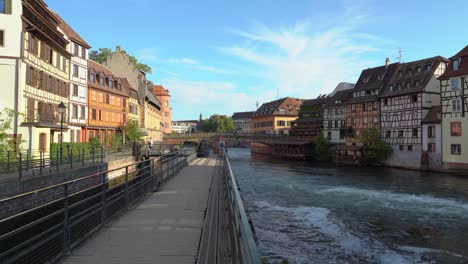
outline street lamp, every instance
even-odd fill
[[[62,163],[62,155],[63,145],[62,147],[63,139],[63,116],[66,110],[66,107],[64,103],[62,101],[58,106],[58,110],[61,116],[60,129],[61,136],[60,139],[60,163]]]

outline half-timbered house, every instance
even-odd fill
[[[445,72],[439,77],[441,89],[442,123],[442,156],[443,166],[447,168],[468,168],[468,140],[467,140],[468,126],[468,45],[449,59],[449,63]]]
[[[344,143],[345,141],[346,115],[347,108],[345,103],[349,98],[349,96],[353,93],[349,90],[342,90],[333,93],[327,102],[324,107],[323,120],[323,136],[327,139],[329,143],[336,144]]]
[[[439,56],[435,57],[399,64],[398,70],[393,74],[383,90],[380,94],[380,124],[381,138],[393,147],[393,154],[384,162],[388,165],[410,168],[420,168],[421,163],[422,145],[422,119],[425,118],[431,107],[440,105],[440,83],[437,79],[445,70],[447,60]]]
[[[329,99],[328,95],[319,95],[316,99],[304,100],[304,102],[301,106],[298,115],[298,119],[292,122],[291,133],[296,136],[307,137],[314,138],[323,131],[324,110],[324,106],[328,103]]]

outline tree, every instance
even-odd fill
[[[234,124],[232,118],[224,115],[218,115],[216,114],[209,117],[211,118],[204,120],[203,121],[203,131],[208,132],[230,132],[234,130]]]
[[[322,161],[328,160],[330,158],[329,145],[328,141],[327,140],[324,136],[323,133],[319,133],[315,139],[314,138],[314,143],[315,159]]]
[[[381,140],[380,134],[380,130],[375,128],[366,129],[361,131],[361,135],[358,139],[365,145],[363,159],[368,162],[373,163],[379,163],[389,158],[393,151],[390,145]]]
[[[18,113],[17,113],[13,110],[6,108],[5,108],[0,111],[0,160],[8,151],[12,151],[15,150],[15,144],[14,139],[10,138],[6,132],[12,128],[11,126],[14,118],[20,114]],[[21,142],[17,142],[17,144],[19,143]]]
[[[127,140],[130,141],[137,140],[135,141],[141,140],[141,139],[143,136],[143,134],[139,127],[138,123],[134,122],[131,122],[127,123],[124,129],[125,131],[125,135]]]
[[[99,50],[98,51],[94,50],[90,51],[89,54],[89,58],[94,61],[101,64],[105,63],[107,59],[107,57],[111,55],[112,51],[112,49],[106,48],[99,48]],[[146,64],[140,63],[134,56],[127,54],[126,50],[121,50],[121,52],[125,54],[129,57],[129,61],[133,64],[136,69],[145,73],[146,74],[150,74],[153,72],[152,71],[151,67]]]

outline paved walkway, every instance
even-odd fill
[[[104,264],[113,263],[195,263],[204,219],[204,213],[207,206],[210,185],[218,161],[213,158],[198,158],[193,161],[178,174],[167,182],[160,191],[147,198],[135,209],[127,213],[108,225],[96,235],[88,240],[84,244],[73,251],[71,255],[63,259],[61,263],[100,263]]]

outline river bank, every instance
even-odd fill
[[[230,149],[229,154],[232,166],[240,187],[242,196],[249,210],[257,235],[261,252],[272,263],[281,263],[283,258],[287,258],[293,263],[468,263],[468,234],[462,230],[468,230],[468,179],[461,177],[455,177],[449,175],[379,167],[333,167],[321,164],[276,159],[268,156],[251,154],[248,149]]]

